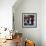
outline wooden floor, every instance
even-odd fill
[[[22,37],[20,37],[21,35],[20,34],[22,33],[19,33],[19,36],[18,33],[15,33],[17,34],[12,37],[14,39],[10,40],[2,39],[0,39],[0,46],[16,46],[21,45],[22,46]],[[5,40],[7,41],[5,42],[3,42]],[[2,41],[3,43],[1,43]]]
[[[5,40],[7,41],[1,44],[0,45],[1,46],[16,46],[15,41],[15,39],[11,40]]]

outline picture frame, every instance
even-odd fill
[[[37,13],[22,13],[22,27],[27,28],[36,28],[37,26]]]

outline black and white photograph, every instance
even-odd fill
[[[32,27],[37,27],[37,13],[23,13],[22,16],[22,26],[25,27],[29,27],[34,28]]]

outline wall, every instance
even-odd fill
[[[0,27],[6,27],[10,29],[12,29],[12,8],[13,4],[17,1],[15,0],[0,0]]]
[[[40,0],[23,0],[21,3],[18,4],[17,2],[16,5],[13,6],[14,19],[15,19],[14,25],[15,24],[15,32],[17,30],[18,32],[22,32],[23,33],[23,36],[26,39],[27,38],[28,39],[34,40],[36,44],[36,46],[41,46],[41,34],[40,34],[41,30],[40,30],[40,17],[41,17],[40,12],[41,11],[41,1]],[[22,28],[22,13],[37,13],[37,28]],[[18,5],[16,6],[16,5]],[[18,1],[19,2],[19,1]]]
[[[41,36],[42,40],[41,38],[42,42],[42,46],[46,46],[46,0],[42,0],[41,3],[41,23],[40,21],[41,25]]]

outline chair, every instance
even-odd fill
[[[15,37],[16,46],[22,46],[22,33],[15,33],[14,39]]]

